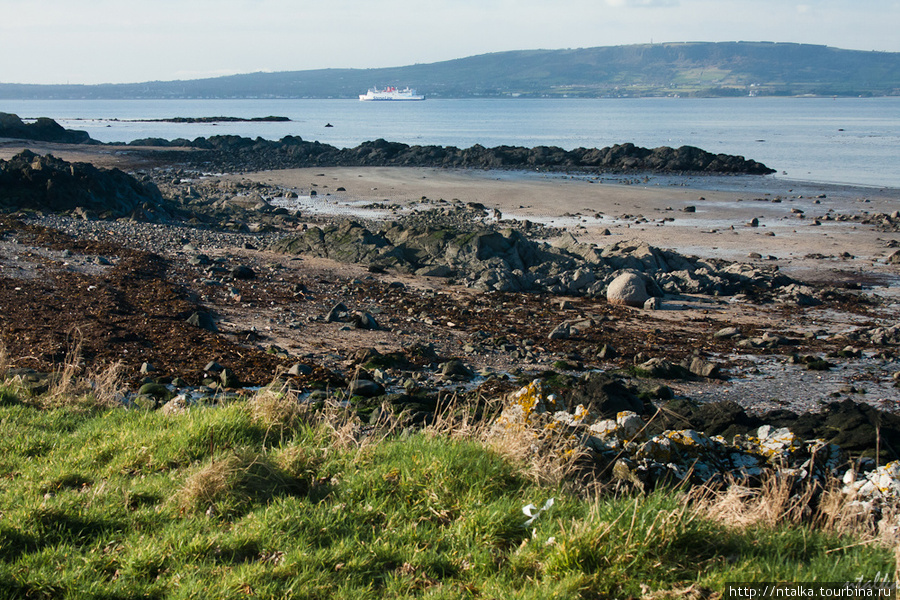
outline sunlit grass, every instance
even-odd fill
[[[580,493],[567,483],[539,483],[523,463],[486,447],[477,435],[447,435],[448,431],[374,437],[371,443],[341,443],[350,422],[338,423],[296,410],[281,395],[215,407],[197,407],[178,415],[120,408],[85,410],[75,403],[49,408],[27,400],[13,386],[0,390],[0,597],[19,598],[476,598],[621,597],[661,590],[719,590],[729,581],[853,581],[860,575],[892,572],[893,554],[884,547],[797,524],[730,526],[696,511],[683,493],[658,491],[646,496]],[[555,504],[528,526],[523,505],[541,506],[551,497]]]

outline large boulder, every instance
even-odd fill
[[[607,299],[610,304],[631,306],[641,308],[650,296],[647,291],[645,281],[640,275],[633,273],[627,272],[619,275],[611,282],[607,289]]]

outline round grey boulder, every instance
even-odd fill
[[[610,304],[623,305],[642,308],[644,304],[650,297],[647,291],[644,279],[638,275],[633,273],[623,273],[615,278],[610,284],[607,289],[607,299]]]

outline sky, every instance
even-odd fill
[[[264,71],[286,71],[331,68],[376,68],[435,62],[506,50],[570,48],[685,41],[766,41],[808,43],[868,51],[900,52],[900,0],[552,0],[0,0],[0,83],[96,84],[188,79]]]

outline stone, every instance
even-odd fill
[[[608,344],[604,344],[600,350],[597,354],[597,358],[601,360],[605,360],[615,358],[617,354],[614,348]]]
[[[690,374],[686,368],[682,366],[673,364],[665,359],[657,358],[652,358],[635,366],[635,370],[636,374],[645,377],[668,379],[683,379],[689,377]]]
[[[731,339],[740,337],[742,335],[740,330],[735,327],[727,327],[720,329],[714,333],[713,337],[719,339]]]
[[[237,265],[231,269],[230,274],[232,278],[240,280],[251,280],[256,278],[256,274],[253,269],[245,265]]]
[[[213,318],[209,313],[201,311],[195,311],[186,321],[186,322],[196,327],[212,332],[218,332],[218,329]]]
[[[571,333],[570,326],[566,323],[562,323],[554,328],[548,335],[548,339],[552,340],[556,340],[569,339]]]
[[[647,292],[645,280],[640,276],[634,273],[626,272],[616,277],[610,284],[607,289],[607,299],[610,304],[619,305],[624,305],[641,308],[650,297]]]
[[[287,371],[288,375],[295,376],[302,376],[311,374],[313,371],[313,369],[307,365],[300,363],[296,363]]]
[[[445,363],[444,363],[441,369],[441,374],[444,378],[449,379],[459,378],[460,379],[470,379],[475,375],[460,359],[452,359]]]
[[[157,383],[146,383],[139,388],[138,395],[149,396],[165,400],[167,400],[174,395],[165,385]]]
[[[662,305],[661,300],[657,297],[650,297],[644,302],[643,309],[648,311],[661,309]]]
[[[710,378],[714,378],[718,376],[719,372],[719,365],[696,356],[691,359],[684,362],[688,364],[683,365],[693,374],[701,377]]]
[[[219,379],[223,387],[228,388],[234,388],[240,386],[240,382],[232,370],[227,368],[223,368],[219,375]]]
[[[353,316],[353,324],[355,328],[366,330],[379,330],[380,328],[374,317],[369,312],[356,312]]]
[[[635,413],[631,411],[620,411],[616,417],[616,434],[623,441],[634,441],[641,433],[645,425],[644,421]]]
[[[336,322],[340,322],[346,320],[349,316],[349,310],[346,305],[339,301],[329,312],[325,319],[327,323]]]
[[[385,391],[384,386],[377,382],[367,379],[358,379],[351,381],[348,390],[349,394],[353,396],[374,397],[384,395]]]
[[[505,398],[503,411],[487,435],[496,438],[509,435],[528,440],[530,445],[522,450],[539,458],[544,453],[559,453],[556,437],[545,434],[563,426],[570,444],[580,444],[587,460],[591,456],[602,469],[603,476],[632,484],[646,492],[662,484],[677,483],[684,486],[718,484],[756,487],[769,476],[827,487],[829,480],[843,484],[843,491],[854,504],[867,501],[869,509],[892,505],[900,498],[900,460],[881,465],[871,458],[856,459],[850,471],[844,446],[835,443],[839,438],[854,448],[854,438],[847,437],[848,430],[871,450],[875,432],[872,425],[881,422],[882,457],[889,438],[898,444],[900,417],[847,401],[826,406],[824,413],[799,415],[780,410],[752,418],[735,402],[697,403],[678,398],[662,407],[662,411],[646,421],[633,411],[620,411],[613,419],[605,418],[586,404],[544,393],[540,379],[536,380]],[[833,441],[814,436],[820,433],[835,436]]]
[[[176,396],[164,404],[160,409],[161,413],[168,416],[176,415],[186,413],[189,409],[190,405],[190,401],[186,395],[182,394]]]

